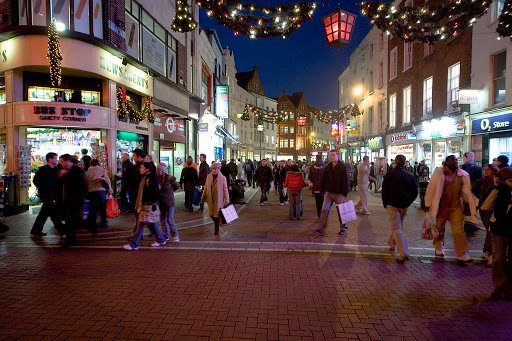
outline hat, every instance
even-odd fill
[[[510,179],[512,179],[512,167],[506,167],[501,169],[500,169],[497,175],[498,179],[502,182],[504,182]]]
[[[167,165],[165,163],[161,162],[160,164],[159,162],[157,169],[162,172],[165,173],[167,170]]]

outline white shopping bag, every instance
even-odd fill
[[[236,211],[234,206],[231,204],[226,207],[227,208],[223,208],[219,211],[221,211],[221,215],[222,223],[224,224],[228,224],[233,221],[237,219],[238,219],[238,215]]]
[[[345,223],[352,221],[356,221],[357,217],[353,201],[349,200],[345,202],[337,205],[338,214],[342,222]]]

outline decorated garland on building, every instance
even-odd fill
[[[508,37],[512,39],[512,0],[506,0],[504,4],[503,9],[498,19],[498,22],[497,33],[501,35],[501,36]]]
[[[153,110],[152,97],[148,97],[141,111],[136,110],[129,104],[127,99],[126,90],[123,86],[117,89],[117,110],[118,118],[121,120],[129,119],[130,122],[137,123],[146,120],[151,123],[155,122],[155,118],[153,114]]]
[[[430,44],[457,36],[466,29],[470,27],[475,21],[486,13],[490,6],[492,0],[454,0],[442,5],[404,6],[397,7],[389,3],[377,2],[361,3],[360,8],[363,14],[368,16],[373,24],[386,33],[399,38],[407,42],[418,41]],[[509,37],[512,31],[512,27],[508,28]],[[502,36],[506,34],[498,31]],[[507,0],[509,4],[512,0]]]
[[[171,28],[175,31],[180,33],[193,31],[198,25],[193,16],[191,9],[186,0],[176,0],[176,15],[174,16]]]
[[[50,71],[50,82],[53,87],[60,87],[62,78],[61,75],[61,63],[63,58],[61,53],[60,42],[60,38],[57,31],[56,26],[56,22],[53,18],[48,28],[48,50],[47,57],[49,61]]]
[[[244,35],[251,38],[258,38],[279,37],[286,38],[291,34],[299,29],[304,22],[311,19],[316,8],[316,4],[303,1],[294,4],[274,6],[265,6],[241,3],[241,1],[229,0],[196,0],[197,4],[207,11],[207,15],[217,20],[220,24],[233,30],[235,35]]]

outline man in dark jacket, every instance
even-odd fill
[[[238,171],[237,166],[235,162],[235,159],[232,158],[228,164],[229,170],[230,168],[230,173],[232,181],[237,178],[237,175]],[[229,183],[228,184],[229,186]]]
[[[475,156],[474,152],[468,152],[464,153],[463,158],[464,164],[460,167],[469,174],[470,178],[471,185],[472,185],[478,180],[482,178],[482,174],[483,172],[482,168],[477,165],[476,164],[474,160]]]
[[[210,172],[210,167],[206,161],[206,155],[204,154],[200,154],[199,177],[199,184],[202,188],[205,185],[207,176]],[[204,208],[204,204],[202,203],[201,203],[200,208],[201,212]]]
[[[308,173],[308,179],[312,185],[312,191],[315,198],[317,212],[317,216],[320,217],[322,209],[323,204],[323,200],[325,193],[322,192],[321,189],[322,176],[325,168],[324,162],[322,159],[322,155],[317,155],[316,160],[314,164],[310,165]]]
[[[272,169],[268,165],[266,159],[261,160],[261,165],[257,168],[256,173],[256,177],[260,187],[261,191],[260,202],[260,206],[264,206],[264,201],[268,201],[267,194],[270,188],[270,185],[273,179],[272,174]]]
[[[244,169],[247,179],[247,183],[249,187],[253,186],[254,189],[253,183],[254,167],[254,166],[251,160],[250,159],[246,161],[244,165]]]
[[[56,203],[59,189],[57,181],[58,166],[58,157],[56,153],[51,152],[46,154],[46,165],[39,168],[34,177],[33,182],[38,190],[38,195],[42,203],[40,211],[34,223],[30,233],[33,236],[45,236],[48,234],[43,232],[44,225],[50,216],[56,230],[62,235],[64,234],[61,218],[56,209]]]
[[[128,153],[123,153],[121,157],[122,164],[121,175],[121,210],[125,212],[133,212],[134,209],[132,200],[137,197],[133,193],[138,185],[134,176],[134,166],[131,161]]]
[[[186,162],[181,174],[180,184],[184,190],[185,194],[185,206],[189,212],[193,212],[193,204],[195,187],[199,184],[199,179],[197,171],[193,166],[193,160],[189,155]]]
[[[395,158],[395,168],[385,175],[382,190],[382,200],[384,208],[386,208],[388,214],[388,218],[391,225],[391,235],[389,241],[390,250],[394,251],[396,246],[398,248],[399,256],[397,263],[403,263],[408,259],[410,255],[403,229],[403,222],[407,209],[418,195],[418,189],[414,175],[404,168],[406,157],[403,155],[397,155]]]
[[[66,242],[63,246],[68,247],[76,245],[76,229],[80,222],[83,209],[85,193],[85,186],[84,173],[82,169],[74,164],[75,160],[74,157],[68,154],[65,154],[60,157],[60,164],[62,168],[58,172],[58,177],[62,187],[61,197],[62,209],[63,214],[64,214]]]
[[[340,161],[337,151],[333,150],[329,152],[329,157],[330,161],[323,172],[320,189],[321,192],[325,192],[322,210],[317,228],[313,232],[319,235],[324,235],[329,214],[333,203],[340,204],[346,201],[350,186],[350,181],[347,173],[347,169],[344,163]],[[339,235],[346,235],[348,232],[348,226],[342,222],[340,217],[340,228]]]

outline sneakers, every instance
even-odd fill
[[[127,244],[123,245],[123,247],[124,249],[129,251],[138,250],[138,247],[133,247],[129,244]]]
[[[177,236],[176,236],[172,238],[172,242],[179,242],[180,240],[181,239]]]
[[[344,225],[344,227],[343,225],[338,233],[338,235],[347,235],[348,233],[348,226]]]
[[[284,203],[282,202],[281,201],[280,206],[284,206]]]
[[[461,256],[457,257],[458,260],[465,263],[471,263],[473,261],[471,257],[469,256],[467,252],[465,253]]]
[[[165,240],[163,243],[155,242],[150,245],[153,247],[158,247],[162,246],[166,244]]]
[[[262,202],[261,201],[260,206],[264,206],[264,203]]]
[[[444,257],[444,248],[442,248],[438,250],[437,248],[435,251],[435,256],[438,257]]]

